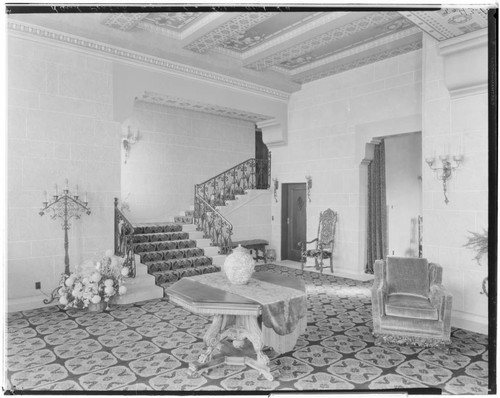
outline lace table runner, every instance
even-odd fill
[[[262,305],[262,331],[264,344],[273,348],[279,353],[283,353],[292,350],[298,338],[305,331],[307,324],[307,303],[304,282],[284,277],[276,278],[266,281],[267,273],[256,273],[246,285],[235,285],[230,283],[223,272],[219,272],[193,276],[185,278],[247,298]]]

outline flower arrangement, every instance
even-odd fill
[[[98,261],[90,260],[76,267],[75,271],[68,275],[63,275],[59,291],[60,298],[59,303],[65,306],[65,309],[70,308],[86,308],[91,304],[98,304],[104,301],[109,309],[109,300],[117,294],[121,295],[125,294],[127,290],[124,281],[129,272],[129,268],[123,266],[123,259],[113,256],[112,250],[108,250]]]

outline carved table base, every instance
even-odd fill
[[[197,360],[189,365],[189,374],[194,376],[220,364],[248,366],[259,371],[267,380],[272,381],[273,379],[269,365],[269,359],[263,352],[263,346],[261,330],[257,320],[257,316],[247,315],[224,315],[218,314],[214,316],[213,321],[206,333],[204,337],[206,348],[205,352],[201,354]],[[249,347],[245,348],[245,338],[252,343],[253,350]],[[232,344],[227,341],[227,339],[232,340]]]

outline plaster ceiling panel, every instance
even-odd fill
[[[375,25],[360,31],[340,38],[303,55],[286,60],[276,66],[289,70],[293,70],[318,61],[339,53],[365,44],[370,42],[387,36],[391,36],[396,32],[404,30],[413,27],[413,23],[402,17],[381,25]]]
[[[205,14],[201,12],[160,12],[158,13],[149,13],[143,20],[144,23],[148,23],[150,24],[179,32],[186,29],[202,17]]]
[[[399,12],[404,16],[410,20],[421,29],[436,39],[440,41],[446,40],[454,37],[459,36],[482,29],[486,28],[488,23],[487,10],[479,8],[445,8],[435,11],[405,11]]]
[[[285,33],[302,25],[323,14],[319,12],[281,12],[262,22],[227,40],[221,44],[222,48],[240,53],[247,51],[252,48],[277,36]]]

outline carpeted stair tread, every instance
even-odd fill
[[[186,268],[182,268],[174,270],[161,272],[153,272],[152,275],[155,276],[155,280],[157,285],[161,285],[165,283],[176,281],[182,278],[182,277],[198,275],[215,272],[218,272],[222,269],[216,265],[211,264],[202,266]]]
[[[166,232],[164,233],[173,232],[178,232],[182,231],[182,225],[178,223],[174,223],[168,222],[170,223],[145,223],[133,224],[135,234],[140,234],[159,233]]]
[[[183,268],[194,268],[213,264],[213,261],[211,257],[203,256],[196,256],[198,257],[193,257],[173,259],[153,261],[143,263],[148,267],[148,272],[151,274],[155,273],[162,272],[170,271]]]
[[[141,259],[141,263],[147,264],[148,262],[165,260],[177,259],[204,256],[204,250],[199,248],[195,248],[179,249],[172,250],[152,251],[148,252],[138,253]]]
[[[139,254],[147,252],[182,249],[191,248],[196,248],[197,242],[194,240],[185,239],[187,240],[172,240],[151,242],[137,243],[133,244],[135,253]]]
[[[139,233],[134,234],[133,241],[135,243],[142,243],[151,242],[166,241],[185,240],[189,239],[189,233],[181,231],[179,232],[171,232],[149,233],[143,233],[139,234]]]
[[[178,216],[174,217],[174,222],[184,224],[193,224],[193,216]]]

